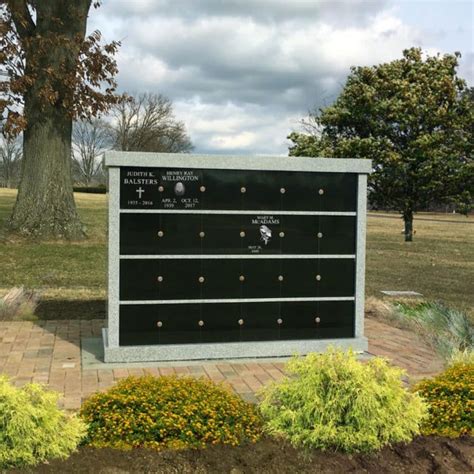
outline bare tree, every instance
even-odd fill
[[[102,170],[102,163],[99,157],[105,150],[111,148],[112,144],[112,139],[109,125],[103,121],[95,118],[94,120],[77,122],[74,124],[72,137],[73,145],[73,170],[74,178],[88,186],[99,175]]]
[[[20,173],[22,154],[22,146],[19,139],[2,137],[0,141],[0,168],[2,184],[7,187],[13,187],[17,185],[20,177]]]
[[[160,94],[144,93],[114,106],[112,110],[113,123],[111,125],[115,149],[125,151],[138,151],[184,153],[189,152],[194,148],[186,132],[185,125],[176,119],[174,115],[172,103],[169,99]]]

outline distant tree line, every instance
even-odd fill
[[[20,139],[16,138],[6,138],[0,136],[0,186],[10,188],[17,187],[19,182],[22,154],[22,145]]]

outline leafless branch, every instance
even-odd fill
[[[85,121],[75,123],[73,130],[73,167],[76,179],[88,186],[100,173],[102,164],[99,158],[102,153],[111,147],[112,143],[110,129],[108,124],[100,120],[93,120],[90,122]]]
[[[140,94],[116,105],[112,111],[113,120],[112,129],[115,149],[126,151],[183,152],[189,152],[193,148],[183,123],[175,119],[171,100],[159,94]]]

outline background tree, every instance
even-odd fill
[[[10,138],[0,137],[0,166],[2,185],[9,188],[17,185],[19,178],[22,155],[22,149],[20,141],[16,138]]]
[[[97,179],[102,170],[102,163],[99,157],[106,150],[111,148],[112,142],[109,125],[103,121],[98,119],[90,121],[83,121],[74,123],[73,130],[73,176],[88,187],[94,179]]]
[[[172,101],[160,94],[147,93],[129,97],[127,101],[120,102],[112,108],[112,132],[114,144],[114,149],[124,151],[166,152],[173,153],[189,152],[194,148],[186,132],[184,124],[176,119],[173,112]]]
[[[459,54],[423,58],[421,50],[417,48],[404,50],[402,59],[371,67],[353,67],[341,94],[333,105],[312,114],[310,121],[314,132],[309,134],[293,133],[288,138],[294,142],[290,149],[290,156],[318,156],[364,158],[372,159],[374,171],[370,177],[370,200],[375,206],[388,207],[400,211],[405,225],[405,241],[411,241],[413,236],[413,213],[433,203],[456,202],[465,206],[472,202],[474,195],[473,131],[474,115],[472,93],[467,92],[465,81],[456,75]]]
[[[101,35],[97,31],[86,37],[86,23],[92,0],[0,0],[0,65],[7,71],[8,79],[0,83],[0,115],[3,119],[2,130],[4,135],[13,136],[23,130],[23,146],[22,177],[16,202],[10,222],[11,229],[26,236],[77,238],[83,237],[83,230],[75,206],[72,189],[71,170],[71,139],[73,118],[88,119],[104,111],[118,100],[114,93],[116,85],[114,79],[117,69],[113,56],[120,44],[114,42],[101,46]]]

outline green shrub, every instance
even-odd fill
[[[86,432],[86,426],[82,421],[73,416],[69,416],[57,407],[58,393],[46,391],[38,384],[29,384],[20,389],[13,386],[5,376],[0,376],[0,468],[19,466],[34,465],[52,458],[65,458],[74,450]]]
[[[310,354],[304,358],[296,357],[289,362],[286,369],[289,376],[281,381],[263,389],[263,400],[260,406],[269,433],[287,438],[295,446],[324,449],[336,449],[348,452],[371,451],[393,442],[408,441],[419,432],[419,424],[426,415],[426,408],[420,397],[405,390],[401,380],[403,373],[401,369],[391,367],[385,359],[374,358],[365,363],[358,362],[353,351],[345,352],[331,348],[324,354]]]
[[[223,387],[208,381],[187,377],[179,378],[174,376],[158,377],[146,376],[144,377],[129,377],[120,381],[117,385],[105,392],[95,394],[83,404],[81,415],[89,425],[87,443],[97,447],[112,447],[124,449],[141,446],[157,449],[169,448],[174,449],[203,447],[207,444],[224,444],[237,445],[244,441],[256,441],[261,435],[261,421],[256,407],[246,402]]]
[[[422,381],[413,388],[428,402],[429,416],[422,425],[422,433],[429,435],[434,434],[444,436],[455,437],[467,434],[474,435],[474,364],[464,364],[460,363],[452,366],[434,378]]]

